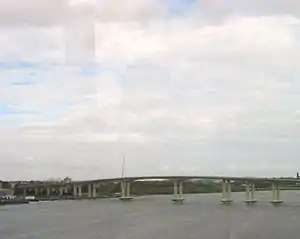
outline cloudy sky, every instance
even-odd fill
[[[225,0],[117,0],[113,1],[63,0],[0,0],[0,175],[3,180],[32,179],[44,179],[69,176],[75,179],[90,179],[120,176],[122,155],[126,158],[125,172],[126,176],[143,175],[224,175],[247,176],[294,176],[300,168],[300,67],[299,63],[300,47],[300,3],[295,0]]]

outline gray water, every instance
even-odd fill
[[[243,202],[244,194],[234,192],[233,197],[235,201],[232,205],[223,205],[219,203],[220,194],[209,194],[185,195],[187,200],[182,206],[171,203],[171,196],[152,196],[139,198],[132,202],[121,202],[116,199],[106,199],[74,201],[65,201],[34,203],[27,205],[0,206],[0,239],[125,239],[228,239],[283,239],[300,238],[300,191],[286,191],[282,193],[284,201],[282,205],[274,206],[269,203],[271,197],[270,192],[261,192],[257,193],[258,204],[247,207]]]

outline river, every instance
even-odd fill
[[[171,196],[150,196],[138,198],[131,202],[121,202],[116,199],[105,199],[74,201],[63,201],[34,203],[27,205],[0,206],[0,239],[7,239],[200,239],[281,239],[300,238],[300,191],[283,191],[282,196],[284,201],[282,205],[274,206],[270,204],[271,192],[261,192],[257,193],[258,204],[249,206],[243,203],[244,193],[233,193],[233,198],[235,202],[231,205],[223,205],[219,203],[220,194],[203,194],[185,195],[187,200],[182,206],[171,203]]]

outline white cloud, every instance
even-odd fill
[[[39,26],[60,25],[67,22],[70,17],[92,16],[101,21],[122,20],[138,20],[142,19],[147,20],[158,16],[162,16],[165,11],[161,4],[157,4],[156,0],[146,0],[142,1],[136,0],[117,0],[113,2],[108,0],[100,1],[79,1],[57,0],[26,0],[22,1],[14,0],[9,1],[1,0],[0,3],[0,25],[21,26],[25,26],[32,25]]]
[[[5,146],[0,152],[9,168],[17,168],[26,165],[44,170],[42,165],[48,165],[46,175],[62,176],[66,173],[79,178],[102,174],[108,176],[118,176],[120,154],[125,153],[129,157],[128,174],[185,173],[202,174],[255,173],[254,167],[242,168],[249,159],[254,166],[266,157],[276,165],[286,159],[292,166],[299,155],[295,150],[298,146],[297,136],[299,89],[300,83],[297,78],[300,71],[297,59],[299,54],[299,19],[289,14],[274,14],[267,16],[243,15],[227,17],[217,24],[209,22],[205,17],[197,15],[197,11],[186,18],[148,20],[155,16],[163,16],[162,12],[155,13],[158,6],[152,1],[122,1],[114,7],[109,2],[95,7],[96,12],[106,11],[105,21],[98,22],[96,28],[96,52],[98,72],[90,75],[81,73],[80,67],[62,65],[65,61],[64,6],[44,1],[44,5],[21,5],[15,9],[10,4],[4,7],[13,11],[24,11],[24,20],[37,9],[43,13],[44,6],[49,6],[49,14],[44,17],[43,24],[38,27],[34,26],[41,14],[32,19],[31,26],[0,28],[0,54],[6,63],[30,60],[40,64],[36,67],[7,69],[0,68],[0,104],[10,104],[38,114],[17,114],[1,117],[0,140]],[[11,82],[22,82],[24,76],[32,78],[33,84],[11,84]],[[50,13],[59,8],[56,21]],[[285,168],[281,173],[291,173],[293,168]],[[27,164],[26,156],[36,159]],[[273,166],[273,173],[280,173],[278,167]],[[224,167],[224,158],[228,161],[229,168]],[[59,172],[54,168],[60,164],[62,168]],[[272,174],[272,166],[264,173]],[[101,167],[96,174],[93,167]],[[22,176],[30,177],[31,171]],[[12,148],[18,148],[18,152],[13,152]],[[41,178],[43,173],[34,175]]]

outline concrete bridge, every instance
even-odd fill
[[[29,184],[16,184],[14,189],[23,190],[23,196],[26,196],[28,190],[33,190],[35,195],[38,196],[41,190],[45,190],[49,198],[53,191],[59,191],[59,195],[62,196],[71,189],[74,198],[83,198],[82,189],[83,185],[88,187],[88,198],[97,198],[97,190],[101,183],[120,183],[121,187],[121,191],[120,200],[125,201],[130,201],[134,198],[131,197],[130,188],[131,184],[136,181],[151,180],[172,180],[174,183],[173,196],[172,201],[177,202],[184,202],[183,192],[184,182],[191,180],[219,180],[222,184],[221,203],[230,203],[233,201],[231,195],[231,182],[242,182],[245,187],[245,203],[256,203],[255,194],[255,183],[260,182],[266,182],[272,184],[272,192],[271,203],[275,204],[282,203],[280,185],[284,183],[293,183],[297,184],[300,183],[300,179],[292,178],[273,178],[251,177],[241,177],[219,176],[142,176],[140,177],[129,177],[111,178],[92,180],[66,182]]]

